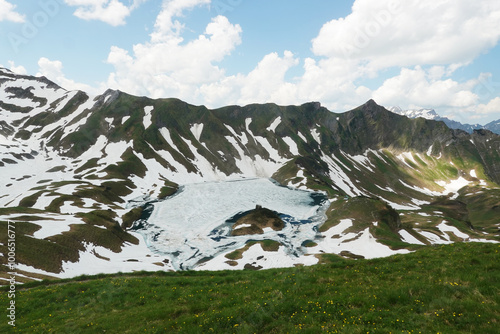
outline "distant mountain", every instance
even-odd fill
[[[332,113],[316,101],[293,107],[269,103],[209,109],[203,106],[195,106],[174,98],[160,99],[134,96],[112,89],[97,97],[81,91],[68,91],[45,78],[18,75],[0,68],[0,230],[6,231],[8,221],[16,223],[18,271],[25,281],[46,276],[63,277],[102,272],[150,270],[267,268],[317,263],[325,252],[352,257],[375,257],[408,252],[423,245],[461,241],[498,241],[498,217],[500,213],[500,136],[483,129],[469,133],[449,128],[441,122],[422,118],[411,119],[391,112],[371,100],[357,108],[343,113]],[[242,231],[232,235],[234,221],[258,205],[264,205],[283,220],[285,227],[279,231],[263,227],[257,234],[245,235],[247,223],[236,226]],[[0,232],[0,253],[7,254],[7,233]],[[0,278],[8,273],[7,258],[0,256]]]
[[[484,129],[489,130],[495,133],[500,134],[500,119],[487,124],[488,125],[472,124],[464,124],[450,119],[446,117],[442,117],[438,115],[434,109],[417,109],[403,110],[399,107],[389,107],[388,110],[395,113],[412,118],[416,118],[420,117],[431,120],[442,121],[449,127],[453,129],[460,129],[471,133],[475,130],[480,129]]]
[[[435,120],[440,118],[439,116],[434,109],[417,109],[403,110],[399,107],[395,106],[397,107],[388,107],[387,109],[392,112],[401,115],[405,116],[409,118],[417,118],[419,117],[424,118],[430,120]]]
[[[485,125],[484,128],[493,132],[497,134],[500,134],[500,119],[491,122]]]

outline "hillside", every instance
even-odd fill
[[[229,106],[213,110],[171,98],[155,100],[110,90],[95,97],[79,91],[67,91],[45,78],[17,75],[0,68],[0,254],[0,275],[5,278],[7,221],[16,222],[18,279],[24,282],[43,277],[67,278],[85,274],[165,270],[208,270],[286,267],[319,263],[323,254],[341,254],[347,257],[368,258],[411,252],[424,246],[464,241],[499,242],[500,200],[500,136],[486,130],[478,130],[471,133],[450,129],[444,123],[420,118],[412,119],[392,113],[371,100],[357,108],[340,114],[333,113],[316,102],[295,106],[261,105]],[[261,234],[232,235],[232,218],[254,208],[257,203],[275,212],[286,224],[282,230],[268,230]]]
[[[497,333],[500,308],[499,245],[467,243],[424,248],[412,254],[362,261],[348,260],[335,256],[324,256],[325,264],[314,266],[256,271],[152,273],[125,274],[110,276],[86,277],[58,282],[46,281],[17,288],[18,317],[15,330],[22,332],[80,333],[85,332],[128,333],[211,333],[321,333],[409,333]],[[7,305],[7,293],[0,293],[0,305]],[[0,332],[8,332],[8,326],[4,320],[0,325]]]

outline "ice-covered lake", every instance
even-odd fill
[[[145,205],[146,219],[134,223],[134,229],[144,237],[147,244],[154,252],[168,257],[176,270],[193,269],[199,263],[235,249],[243,247],[248,240],[276,240],[284,246],[288,255],[294,257],[303,254],[303,243],[309,240],[313,240],[318,236],[317,227],[325,221],[325,212],[329,204],[326,195],[319,193],[282,187],[271,179],[244,179],[244,180],[190,184],[181,187],[176,194],[164,200],[151,202]],[[242,236],[230,236],[232,217],[253,209],[259,204],[278,213],[285,222],[285,228],[280,231],[268,231],[262,235]]]

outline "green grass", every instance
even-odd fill
[[[18,286],[16,296],[16,328],[8,328],[6,319],[0,323],[0,332],[99,333],[297,333],[498,333],[500,314],[500,283],[499,245],[474,243],[428,247],[411,254],[371,260],[348,260],[333,256],[328,256],[329,263],[315,266],[257,271],[239,271],[117,274],[112,276],[101,275],[61,281],[44,281]],[[6,306],[8,301],[7,293],[0,293],[0,305]]]
[[[178,191],[179,187],[179,185],[173,182],[166,180],[165,181],[164,186],[161,188],[160,193],[158,197],[160,199],[165,199],[165,198],[174,194]]]
[[[133,224],[136,221],[140,219],[143,212],[143,208],[141,207],[137,207],[132,209],[128,212],[122,216],[122,228],[125,229],[130,228]]]

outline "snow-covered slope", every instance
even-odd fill
[[[498,212],[500,172],[500,138],[488,131],[476,131],[470,135],[451,130],[441,123],[430,120],[411,120],[394,114],[370,101],[360,107],[342,114],[334,114],[315,103],[293,106],[262,105],[232,106],[212,110],[175,99],[154,100],[111,90],[94,97],[79,91],[67,91],[44,78],[17,75],[0,68],[0,229],[5,230],[9,220],[17,225],[18,269],[25,281],[47,276],[64,277],[102,272],[145,270],[264,268],[317,263],[322,254],[329,252],[354,257],[384,256],[410,251],[421,244],[467,240],[498,240]],[[285,218],[285,228],[279,232],[266,231],[263,235],[231,236],[232,224],[226,219],[246,212],[257,204],[268,206]],[[293,197],[281,187],[302,191],[312,198],[328,197],[324,205],[296,203],[296,210],[285,210],[286,205],[271,205]],[[256,195],[242,185],[233,189],[234,181],[257,179]],[[1,270],[6,273],[6,232],[0,240]],[[219,205],[222,197],[231,199],[231,205]],[[268,187],[270,177],[282,184]],[[307,215],[297,213],[300,208],[307,210]],[[226,241],[218,245],[213,238]]]
[[[435,120],[435,119],[439,118],[439,116],[434,109],[415,109],[403,110],[399,107],[395,106],[397,107],[388,107],[387,109],[390,111],[400,115],[405,116],[409,118],[417,118],[419,117],[431,120]]]
[[[386,108],[392,112],[410,118],[424,118],[430,120],[443,121],[449,128],[454,129],[459,129],[471,133],[475,130],[481,129],[485,129],[493,132],[500,135],[500,120],[493,121],[485,125],[475,124],[464,124],[446,117],[442,117],[436,113],[435,109],[414,109],[404,110],[399,107],[395,106]]]

